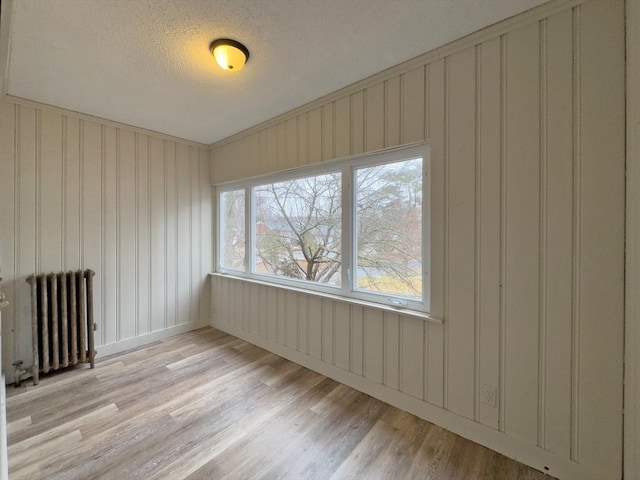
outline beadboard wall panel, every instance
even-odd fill
[[[98,352],[112,352],[144,342],[145,335],[184,330],[205,324],[209,318],[210,290],[204,286],[211,268],[211,188],[209,182],[209,153],[206,147],[170,139],[127,127],[20,100],[4,99],[0,101],[0,166],[2,181],[0,200],[4,213],[0,228],[0,258],[2,266],[3,288],[12,304],[3,314],[3,365],[9,382],[13,379],[12,362],[21,358],[27,367],[31,362],[30,293],[25,278],[31,274],[90,268],[96,272],[94,280],[94,317],[98,327],[95,338]]]
[[[431,310],[444,324],[429,323],[409,316],[218,275],[212,277],[213,325],[303,362],[399,404],[415,406],[412,411],[502,451],[561,478],[621,478],[624,215],[624,3],[618,0],[553,2],[412,61],[315,102],[212,146],[211,181],[212,185],[418,141],[431,143]],[[259,313],[250,307],[253,297],[259,300]],[[494,404],[481,394],[495,391]]]

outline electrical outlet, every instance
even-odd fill
[[[497,404],[497,391],[496,387],[488,385],[482,384],[480,388],[480,397],[481,403],[491,407],[495,408]]]

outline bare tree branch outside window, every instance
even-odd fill
[[[356,174],[356,200],[357,270],[356,275],[358,288],[364,290],[420,298],[422,293],[422,158],[406,161],[357,169]]]
[[[221,205],[222,224],[221,239],[221,263],[223,267],[228,269],[242,271],[244,270],[245,246],[245,190],[235,190],[233,191],[223,192],[220,197]]]
[[[338,172],[297,179],[260,186],[255,189],[256,207],[256,272],[285,276],[293,278],[335,285],[340,285],[341,253],[341,174]]]

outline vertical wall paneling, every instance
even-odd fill
[[[228,320],[236,322],[239,324],[241,330],[246,332],[247,330],[246,320],[244,312],[245,300],[244,292],[245,286],[244,284],[240,284],[238,287],[232,290],[234,294],[234,307],[232,311],[233,313],[229,315]]]
[[[237,146],[237,150],[234,151],[234,158],[237,159],[245,176],[251,176],[259,173],[259,163],[255,161],[251,155],[252,151],[252,147],[251,142],[236,142]],[[202,149],[198,149],[199,155],[206,154],[206,152]]]
[[[428,401],[429,395],[429,365],[430,361],[429,340],[429,325],[428,323],[423,326],[423,333],[422,346],[423,358],[422,362],[423,374],[422,382],[423,388],[421,400]]]
[[[251,171],[255,174],[261,172],[260,157],[261,150],[260,149],[260,135],[252,135],[247,143],[246,141],[246,146],[245,150],[246,156],[245,162],[251,166]],[[209,181],[209,187],[212,185]],[[206,154],[203,150],[200,151]]]
[[[166,317],[166,300],[167,296],[166,287],[166,256],[165,252],[166,244],[166,212],[165,161],[164,142],[160,139],[151,137],[150,146],[151,180],[151,260],[152,264],[151,277],[151,290],[152,294],[151,311],[151,330],[164,329]],[[192,226],[197,222],[197,218],[192,221]]]
[[[64,116],[63,160],[64,164],[63,169],[64,186],[63,190],[64,198],[64,204],[63,211],[64,215],[63,258],[63,270],[70,270],[79,269],[81,264],[80,251],[81,240],[80,229],[81,182],[80,177],[80,119]]]
[[[414,397],[422,399],[423,395],[424,367],[424,359],[423,355],[424,343],[424,334],[425,322],[421,319],[417,319],[412,317],[402,316],[400,320],[402,326],[401,331],[400,347],[401,363],[401,374],[400,383],[402,391]]]
[[[445,137],[445,60],[439,60],[429,65],[429,89],[428,93],[430,134],[431,156],[431,210],[430,214],[431,222],[431,278],[444,279],[439,282],[433,282],[431,286],[431,312],[438,317],[444,317],[444,290],[445,268],[444,256],[445,246],[445,225],[444,204],[442,200],[446,196],[445,185],[444,153]],[[444,406],[444,325],[429,324],[428,329],[429,350],[428,375],[428,402],[438,406]]]
[[[424,136],[425,101],[425,66],[420,67],[402,75],[402,124],[401,143],[408,143],[423,140]]]
[[[19,232],[19,204],[17,200],[19,196],[20,176],[16,147],[16,125],[17,109],[14,105],[2,102],[0,106],[0,144],[7,147],[0,150],[0,164],[3,168],[0,178],[0,205],[17,205],[14,210],[5,210],[0,226],[0,276],[5,277],[11,276],[16,277],[19,268],[18,249],[16,238]],[[16,354],[14,346],[8,349],[8,341],[10,337],[7,332],[11,331],[11,337],[15,336],[15,322],[8,328],[9,322],[5,320],[2,351],[2,361],[4,365],[10,365],[12,361],[11,356]],[[3,290],[9,305],[3,313],[5,319],[13,319],[16,301],[16,285],[3,284]]]
[[[10,322],[6,320],[13,312],[12,328],[14,348],[4,348],[4,352],[14,351],[15,359],[27,359],[31,351],[31,332],[29,324],[24,325],[18,320],[19,312],[30,311],[30,296],[28,287],[26,283],[22,284],[21,279],[37,270],[37,258],[34,254],[37,250],[37,169],[36,154],[37,148],[36,137],[36,112],[34,108],[26,108],[19,105],[11,105],[15,111],[15,122],[14,127],[15,139],[13,145],[17,192],[14,196],[16,213],[14,240],[15,276],[18,280],[17,284],[11,285],[7,280],[6,269],[3,274],[4,282],[2,287],[12,289],[14,293],[14,303],[10,310],[5,310],[3,314],[3,322]],[[7,342],[10,337],[3,335],[3,341]],[[13,151],[10,147],[3,151],[7,153]],[[2,365],[10,365],[12,361]],[[10,162],[10,158],[4,157]],[[3,255],[3,266],[5,260]]]
[[[365,128],[364,133],[365,151],[372,151],[384,148],[385,110],[385,83],[379,83],[370,87],[365,90]]]
[[[335,365],[345,370],[350,370],[351,325],[350,306],[344,302],[336,302],[334,305],[334,336],[335,342],[334,347],[335,357]]]
[[[385,312],[384,315],[385,360],[384,369],[384,376],[385,384],[391,388],[395,389],[399,389],[400,375],[400,326],[399,315],[393,313]]]
[[[447,170],[448,240],[447,258],[448,270],[446,287],[448,302],[446,306],[448,331],[447,362],[448,409],[469,418],[474,418],[475,385],[474,376],[475,352],[475,284],[475,148],[476,138],[475,113],[476,97],[475,67],[476,53],[473,47],[451,56],[449,61],[448,128],[446,151]]]
[[[298,311],[297,294],[289,291],[285,293],[284,300],[284,308],[285,326],[286,330],[285,335],[285,344],[292,349],[298,349]]]
[[[341,158],[350,155],[351,151],[351,112],[350,97],[346,96],[335,102],[335,127],[335,145],[333,155],[331,158]]]
[[[277,341],[277,300],[276,296],[275,289],[271,287],[267,287],[267,338],[272,341]],[[228,321],[230,321],[230,316],[228,316]]]
[[[210,180],[212,184],[215,183],[224,181],[226,177],[224,170],[228,166],[228,162],[225,162],[224,154],[224,148],[220,148],[215,151],[211,151],[211,176]]]
[[[285,139],[284,143],[285,147],[284,155],[284,168],[293,168],[298,164],[297,160],[298,148],[297,141],[298,143],[297,120],[295,116],[286,121],[284,125],[285,131]]]
[[[209,306],[211,302],[208,274],[213,270],[213,248],[208,247],[213,245],[212,192],[211,186],[207,180],[209,177],[209,157],[207,151],[199,147],[198,152],[198,187],[200,195],[197,203],[200,213],[198,247],[200,254],[199,279],[198,277],[199,291],[199,316],[192,319],[200,324],[207,324],[210,320]]]
[[[281,123],[275,126],[276,134],[275,140],[276,144],[275,159],[275,163],[277,170],[283,170],[288,167],[287,162],[287,150],[289,150],[289,146],[286,143],[288,139],[286,134],[287,122]],[[237,142],[243,144],[246,142]]]
[[[109,125],[102,125],[102,197],[104,214],[103,215],[102,233],[103,247],[102,251],[103,291],[103,307],[104,343],[114,343],[118,337],[118,319],[119,299],[117,293],[118,250],[117,246],[118,228],[117,222],[119,201],[117,187],[119,166],[117,129]]]
[[[546,333],[548,316],[546,280],[548,263],[547,258],[548,247],[547,243],[548,211],[547,205],[548,191],[548,138],[547,124],[548,118],[547,111],[548,67],[547,63],[548,55],[547,21],[543,19],[539,24],[539,70],[540,74],[539,93],[539,242],[539,287],[538,355],[538,446],[545,448],[546,440],[546,411],[545,407],[546,395],[546,343],[547,337]]]
[[[534,443],[538,443],[538,407],[539,275],[539,184],[539,137],[530,133],[539,131],[539,24],[533,24],[510,33],[507,37],[507,119],[506,155],[507,159],[506,184],[506,280],[508,287],[506,294],[506,319],[509,325],[506,331],[506,368],[505,429],[507,433]]]
[[[322,324],[322,303],[320,298],[316,296],[310,296],[308,300],[309,318],[308,324],[309,354],[314,357],[320,359],[322,358],[322,337],[323,333]]]
[[[545,227],[546,275],[544,286],[546,293],[546,344],[544,416],[544,447],[566,456],[570,456],[571,408],[571,356],[566,354],[571,351],[572,297],[565,294],[566,285],[572,285],[572,222],[573,188],[566,188],[573,183],[572,143],[573,129],[572,60],[572,19],[571,10],[546,20],[546,113],[544,122],[546,145],[546,223]]]
[[[118,232],[117,247],[119,252],[118,261],[117,295],[119,299],[119,309],[118,313],[119,323],[119,331],[118,340],[135,337],[137,328],[136,301],[136,286],[137,280],[136,273],[136,233],[137,229],[136,214],[136,155],[135,132],[119,129],[118,133],[119,145],[118,156],[119,160],[118,185]]]
[[[177,300],[177,237],[178,233],[177,214],[177,189],[176,158],[176,148],[175,143],[164,140],[165,174],[165,206],[166,210],[165,215],[166,220],[165,233],[165,280],[166,290],[165,307],[166,311],[165,318],[165,327],[176,326]]]
[[[426,140],[430,140],[430,130],[429,126],[430,116],[429,114],[430,110],[430,87],[429,83],[430,75],[430,64],[425,65],[424,80],[424,91],[423,95],[424,101],[424,118],[423,122],[424,126],[424,134],[423,138]]]
[[[262,338],[267,338],[267,307],[268,287],[260,286],[259,293],[259,336]],[[221,299],[225,297],[223,297],[217,297]],[[225,304],[228,302],[223,302],[221,303]]]
[[[575,19],[578,23],[575,39],[580,43],[578,73],[579,109],[575,114],[580,115],[578,137],[580,158],[580,197],[577,209],[579,221],[580,324],[579,328],[578,387],[579,445],[577,460],[621,476],[619,460],[622,449],[620,431],[622,419],[608,419],[601,412],[619,411],[622,404],[623,327],[624,225],[624,188],[604,189],[602,185],[623,185],[625,162],[624,137],[624,73],[618,66],[624,63],[624,2],[589,2],[580,6]],[[602,36],[601,30],[612,33]],[[603,443],[602,438],[612,439]]]
[[[254,144],[254,148],[257,148],[256,155],[257,155],[253,160],[258,173],[263,173],[269,171],[266,154],[267,148],[267,131],[262,129],[256,136]]]
[[[363,318],[364,310],[362,306],[352,305],[350,309],[351,328],[349,337],[350,339],[350,345],[349,349],[350,355],[350,370],[357,375],[363,375],[364,357],[364,327]]]
[[[364,152],[364,132],[365,128],[364,105],[364,91],[360,91],[350,95],[350,127],[351,137],[350,154],[358,154]]]
[[[321,337],[321,350],[322,360],[334,365],[334,302],[326,299],[321,299],[321,324],[322,328]]]
[[[213,294],[212,307],[212,315],[218,324],[226,328],[227,324],[226,317],[226,311],[229,306],[229,302],[224,302],[220,299],[229,297],[225,297],[227,282],[223,279],[218,279],[211,284],[215,290]]]
[[[321,161],[330,160],[335,158],[335,122],[334,103],[329,103],[321,107],[321,132],[320,136],[321,146]]]
[[[89,268],[97,272],[103,272],[102,259],[103,238],[102,231],[103,217],[102,178],[102,128],[100,124],[88,121],[83,121],[83,139],[82,152],[83,180],[82,219],[83,229],[82,264],[83,268]],[[95,333],[95,341],[99,345],[104,343],[105,324],[102,305],[103,301],[103,291],[104,275],[95,275],[94,280],[94,317],[99,329]]]
[[[278,289],[276,289],[276,316],[277,324],[276,322],[277,332],[277,340],[279,344],[284,345],[286,344],[287,332],[287,321],[289,320],[286,315],[286,296],[288,292]]]
[[[395,146],[401,143],[401,81],[400,77],[393,77],[385,82],[385,94],[384,101],[385,108],[384,112],[385,130],[385,138],[384,147],[390,147]]]
[[[626,217],[625,228],[625,324],[624,412],[624,424],[623,453],[624,461],[623,474],[624,478],[632,478],[640,476],[640,459],[635,453],[640,450],[640,297],[640,265],[638,251],[640,245],[639,212],[640,202],[639,198],[640,164],[640,2],[636,0],[627,0],[625,4],[625,32],[626,54],[625,76],[626,118],[626,192],[625,213]]]
[[[378,310],[370,308],[366,308],[364,314],[365,315],[364,322],[365,337],[364,348],[364,376],[378,383],[382,384],[384,379],[384,322],[383,313]]]
[[[243,329],[242,305],[241,303],[243,292],[242,288],[234,288],[231,282],[224,280],[224,289],[223,293],[228,299],[227,306],[226,304],[224,310],[225,320],[228,325],[238,324],[240,329]]]
[[[303,353],[308,354],[308,346],[309,340],[308,335],[309,327],[308,323],[309,319],[308,300],[308,296],[300,295],[296,295],[295,301],[297,301],[297,330],[298,336],[297,340],[298,350]]]
[[[250,304],[250,299],[252,284],[246,284],[242,286],[241,301],[241,307],[243,328],[245,332],[251,332]]]
[[[298,166],[307,165],[309,156],[308,147],[308,136],[307,113],[301,114],[296,117],[297,123],[297,149],[296,160]]]
[[[507,159],[507,58],[506,52],[507,48],[507,36],[504,34],[499,37],[500,43],[500,173],[500,261],[499,265],[500,277],[499,334],[499,371],[498,408],[498,425],[501,432],[505,432],[505,418],[506,378],[506,295],[508,288],[506,281],[506,245],[507,241],[506,218],[507,203],[506,205]]]
[[[257,285],[251,285],[250,288],[248,300],[249,304],[249,313],[250,331],[252,334],[259,335],[259,331],[260,327],[259,323],[260,321],[259,311],[260,305],[259,306],[260,298],[260,287]]]
[[[137,298],[136,314],[137,330],[136,335],[142,335],[151,332],[151,259],[150,255],[151,235],[151,223],[150,152],[149,145],[150,141],[148,136],[136,133],[136,187],[136,204],[137,208],[136,223],[137,227],[136,246],[136,261],[137,273],[136,278]]]
[[[202,203],[200,184],[200,180],[199,151],[197,147],[190,146],[191,200],[191,213],[190,217],[191,223],[190,251],[191,261],[191,295],[190,322],[201,318],[200,301],[203,286],[201,274],[201,258],[203,254],[201,247],[202,215],[201,207]]]
[[[58,271],[62,269],[62,204],[63,200],[62,151],[62,117],[59,113],[47,112],[41,112],[39,116],[39,170],[38,175],[40,179],[39,190],[39,206],[38,224],[40,248],[40,268],[45,272]]]
[[[323,109],[319,107],[307,113],[308,147],[308,163],[318,163],[322,158],[323,142],[322,138],[323,130]]]
[[[189,315],[190,286],[191,282],[190,273],[190,257],[189,252],[191,231],[190,226],[190,218],[191,202],[190,187],[191,183],[190,170],[189,147],[185,145],[178,145],[176,156],[177,204],[177,292],[177,324],[186,323],[192,320]]]
[[[476,181],[478,186],[476,211],[478,216],[479,231],[475,233],[478,239],[477,287],[479,343],[478,348],[478,382],[480,388],[489,388],[498,390],[500,379],[499,373],[500,331],[499,319],[500,315],[500,180],[501,176],[500,153],[500,102],[501,98],[500,85],[501,68],[500,61],[500,39],[493,39],[482,44],[480,51],[478,90],[478,140]],[[493,406],[479,401],[477,421],[498,429],[498,401]]]
[[[474,414],[473,419],[479,422],[481,399],[480,374],[480,309],[481,305],[480,294],[481,261],[480,252],[481,242],[480,244],[481,221],[480,211],[481,207],[481,124],[482,80],[482,44],[474,46],[475,62],[475,87],[474,124],[475,128],[474,137],[475,142],[474,149],[474,169],[475,173],[474,184]]]

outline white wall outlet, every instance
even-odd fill
[[[494,408],[497,406],[497,391],[496,387],[484,384],[481,384],[480,389],[480,399],[481,403]]]

